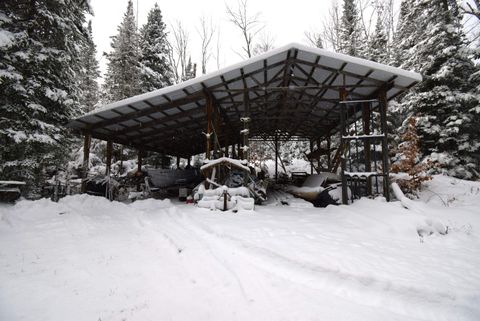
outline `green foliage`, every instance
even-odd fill
[[[461,19],[453,8],[440,1],[403,0],[397,42],[397,61],[403,69],[413,69],[421,73],[424,80],[402,98],[401,107],[407,115],[414,115],[418,118],[417,129],[422,141],[422,154],[438,164],[437,170],[445,171],[451,175],[463,178],[473,178],[479,175],[474,159],[480,154],[480,125],[479,118],[480,106],[479,95],[474,93],[479,84],[479,79],[473,76],[478,73],[478,66],[475,66],[460,24]]]
[[[125,98],[137,95],[142,92],[140,80],[141,69],[140,62],[139,35],[136,28],[136,21],[133,9],[133,2],[129,0],[128,5],[121,24],[117,27],[118,34],[112,37],[111,47],[112,51],[106,55],[108,61],[107,72],[105,77],[104,92],[105,90],[104,102],[106,103],[121,100]]]
[[[169,61],[170,50],[167,37],[166,27],[162,17],[161,10],[156,3],[153,9],[149,12],[147,22],[142,28],[140,32],[141,70],[141,74],[140,79],[142,91],[147,92],[162,88],[173,84],[173,75]]]
[[[7,179],[20,179],[38,185],[45,168],[61,164],[66,155],[65,149],[69,147],[70,139],[67,130],[62,126],[70,119],[78,115],[79,111],[78,97],[80,92],[77,76],[81,68],[80,54],[81,46],[85,39],[85,31],[82,27],[85,21],[85,12],[89,9],[87,3],[70,0],[61,1],[41,0],[20,4],[13,0],[3,1],[0,11],[0,32],[6,36],[6,41],[1,41],[0,70],[0,109],[0,177]]]

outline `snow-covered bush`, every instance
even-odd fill
[[[422,183],[431,179],[431,176],[427,174],[428,169],[432,167],[432,163],[430,160],[420,161],[420,142],[416,128],[416,120],[413,116],[408,119],[407,129],[401,137],[403,141],[398,148],[397,161],[392,164],[391,171],[401,175],[395,175],[394,179],[406,193],[411,195],[416,193],[420,188]]]

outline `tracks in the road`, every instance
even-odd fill
[[[428,310],[418,308],[418,301],[439,309],[444,309],[445,315],[449,315],[450,311],[447,307],[454,305],[456,300],[455,296],[448,293],[431,291],[417,287],[411,287],[395,284],[391,281],[378,279],[372,276],[361,276],[351,274],[309,262],[304,262],[294,259],[248,241],[223,233],[219,233],[198,220],[182,213],[181,222],[176,222],[190,231],[212,251],[211,247],[215,247],[216,256],[219,261],[225,262],[225,257],[219,258],[219,254],[228,256],[231,252],[260,269],[290,282],[296,283],[313,289],[327,292],[363,305],[375,307],[381,309],[387,307],[392,313],[415,315],[422,319],[428,319]],[[466,315],[473,315],[478,312],[471,307],[463,306]]]
[[[247,293],[240,277],[234,267],[237,264],[229,262],[229,256],[216,248],[212,248],[212,243],[200,235],[198,232],[182,214],[178,212],[176,206],[165,210],[162,219],[156,225],[156,229],[175,249],[180,255],[192,255],[202,258],[203,263],[209,264],[209,257],[218,263],[211,266],[220,266],[226,273],[232,277],[237,285],[239,292],[247,303],[250,299]],[[202,262],[191,262],[193,263],[202,264]]]

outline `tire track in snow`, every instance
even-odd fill
[[[197,235],[210,244],[225,248],[222,252],[230,252],[233,248],[248,261],[263,270],[274,274],[283,279],[300,284],[318,290],[326,291],[359,304],[388,310],[397,314],[411,317],[413,312],[417,318],[427,320],[438,319],[439,315],[446,320],[478,320],[480,310],[474,306],[455,305],[456,297],[449,293],[435,292],[408,286],[396,285],[391,282],[377,279],[368,276],[362,277],[307,262],[300,262],[271,250],[223,233],[219,233],[195,219],[182,214],[183,225],[188,225],[190,229],[195,230]],[[433,308],[427,310],[421,306],[420,301]]]
[[[168,217],[168,221],[164,220],[162,222],[162,226],[166,229],[157,229],[158,232],[172,245],[177,249],[178,253],[188,253],[189,246],[185,243],[179,240],[187,240],[194,237],[197,242],[190,242],[196,245],[200,245],[200,250],[204,252],[220,264],[220,265],[227,273],[233,277],[239,289],[241,295],[246,302],[251,302],[247,294],[239,276],[226,260],[216,254],[205,240],[204,238],[200,237],[194,230],[190,229],[177,219],[178,213],[176,206],[164,211],[166,217]]]

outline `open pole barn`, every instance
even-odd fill
[[[142,155],[146,150],[180,158],[189,158],[194,155],[205,153],[208,160],[223,157],[249,160],[249,140],[273,141],[278,154],[278,142],[299,139],[310,141],[309,159],[313,163],[319,160],[322,155],[327,155],[327,164],[323,169],[332,172],[340,171],[342,183],[342,201],[345,205],[350,201],[361,196],[382,194],[389,200],[387,111],[388,102],[409,89],[423,79],[419,74],[359,58],[293,43],[276,49],[214,72],[168,87],[108,104],[70,122],[67,126],[84,136],[84,179],[87,172],[90,142],[92,137],[107,141],[107,173],[110,165],[113,143],[125,145],[138,150],[140,167]]]

